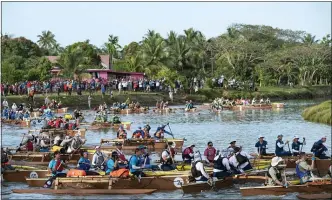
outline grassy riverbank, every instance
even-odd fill
[[[265,98],[269,97],[273,101],[296,99],[326,98],[331,96],[331,86],[314,86],[312,87],[293,88],[271,87],[258,88],[260,89],[256,92],[246,91],[229,90],[213,89],[202,89],[196,94],[174,94],[174,102],[170,102],[171,105],[175,105],[184,104],[186,100],[190,99],[197,103],[210,102],[215,98],[224,96],[224,97],[233,99],[238,98]],[[168,94],[164,93],[153,93],[133,92],[129,92],[125,94],[119,94],[116,91],[111,99],[109,95],[102,96],[99,91],[99,93],[92,95],[92,99],[91,103],[93,108],[104,102],[108,104],[115,102],[124,102],[128,97],[133,101],[139,101],[142,105],[149,106],[154,106],[157,101],[170,101]],[[88,105],[88,94],[84,93],[83,95],[79,96],[74,93],[70,97],[63,93],[62,92],[59,97],[55,94],[48,95],[50,99],[55,99],[62,102],[64,106],[86,108]],[[10,104],[14,103],[18,104],[23,102],[28,103],[27,96],[8,96],[7,100]],[[37,94],[34,99],[36,106],[41,106],[44,102],[45,95]],[[3,101],[3,95],[0,100]]]
[[[310,107],[304,110],[303,114],[302,112],[302,117],[306,120],[314,122],[322,123],[332,125],[331,116],[331,109],[332,101],[330,100],[328,101],[326,101],[318,105]]]

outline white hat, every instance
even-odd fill
[[[258,140],[260,138],[264,138],[264,136],[260,135],[259,134]]]
[[[194,161],[200,161],[201,159],[201,157],[199,153],[198,152],[194,154]]]
[[[326,138],[326,136],[322,136],[321,138]]]
[[[96,146],[95,149],[99,149],[100,147],[101,146]]]
[[[297,135],[295,135],[293,139],[299,139],[299,136]]]
[[[280,157],[274,157],[273,159],[272,157],[271,166],[273,166],[274,167],[278,165],[279,163],[280,162],[284,160]]]

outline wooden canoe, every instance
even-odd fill
[[[144,194],[151,194],[157,190],[155,189],[133,189],[129,190],[125,189],[85,189],[84,191],[75,189],[61,189],[57,190],[51,189],[15,189],[11,191],[14,193],[24,193],[43,194],[56,194],[75,195],[85,195],[100,194],[111,195],[109,194],[118,195],[125,195]]]
[[[196,112],[197,108],[194,108],[190,109],[184,109],[186,113],[187,112]]]
[[[161,109],[155,108],[154,107],[153,112],[158,113],[175,113],[175,109],[169,108]]]
[[[325,193],[323,194],[298,194],[297,197],[298,199],[303,200],[309,200],[324,199],[329,199],[331,200],[332,198],[332,193]]]
[[[65,108],[53,109],[52,108],[52,112],[55,113],[68,113],[68,107],[63,107]]]
[[[122,125],[125,129],[130,130],[132,122],[122,122],[118,124],[113,124],[110,122],[93,122],[89,128],[87,129],[93,129],[93,130],[105,128],[110,128],[119,129],[120,125]]]
[[[27,163],[34,165],[48,165],[48,164],[53,158],[53,152],[19,152],[17,153],[12,155],[8,155],[8,158],[11,162],[12,164],[12,161],[15,161]],[[72,154],[61,154],[61,159],[63,160],[67,160],[71,161],[68,163],[73,163],[77,164],[78,159],[81,157],[81,150],[76,153]],[[90,161],[91,160],[93,156],[92,152],[89,156]],[[24,164],[27,165],[29,164]]]
[[[232,178],[225,178],[227,179],[214,181],[211,185],[206,182],[200,183],[190,183],[182,185],[183,194],[184,193],[200,193],[201,191],[205,191],[219,189],[231,187],[233,184]]]
[[[254,104],[256,105],[246,105],[248,106],[240,105],[233,106],[232,105],[231,110],[240,110],[238,111],[246,110],[267,109],[272,109],[272,105],[258,104]]]
[[[243,196],[247,196],[266,195],[273,195],[277,196],[280,195],[284,195],[288,193],[296,193],[294,192],[303,193],[321,193],[325,192],[332,191],[332,184],[330,183],[324,183],[322,184],[314,184],[296,185],[292,185],[287,188],[280,186],[272,186],[252,187],[244,187],[240,188],[241,194]]]
[[[69,130],[59,129],[53,128],[55,129],[47,129],[33,130],[29,130],[29,132],[37,132],[37,131],[45,133],[51,135],[53,137],[60,134],[67,135],[73,137],[77,135],[78,135],[82,138],[85,138],[86,134],[86,130],[85,128],[81,128],[77,130]]]
[[[48,173],[48,171],[46,170],[39,169],[36,169],[32,170],[5,170],[5,172],[3,174],[4,181],[5,180],[9,182],[24,182],[26,181],[26,177],[33,178],[46,178]]]
[[[128,146],[133,146],[137,147],[140,145],[146,145],[148,149],[155,149],[162,150],[164,149],[167,142],[171,142],[175,143],[175,145],[176,149],[180,149],[182,152],[182,148],[184,143],[184,139],[163,139],[159,140],[151,139],[126,139],[128,140],[122,139],[101,139],[101,143],[110,143],[121,142],[123,145],[123,147]]]
[[[273,108],[283,108],[285,104],[283,103],[273,103],[271,104]]]
[[[29,120],[13,120],[5,119],[1,119],[1,125],[2,123],[6,124],[15,125],[23,127],[30,127],[31,125],[31,121]]]
[[[107,189],[111,183],[113,189],[147,189],[168,190],[172,190],[181,189],[181,185],[189,182],[188,175],[174,175],[172,176],[165,176],[143,177],[139,180],[134,177],[124,179],[120,178],[116,178],[102,177],[98,176],[96,177],[92,176],[88,176],[75,178],[74,177],[70,178],[57,178],[61,184],[63,188],[77,188],[82,189],[86,188],[93,189]],[[36,179],[26,178],[26,181],[30,187],[42,187],[47,180],[47,178],[38,178]]]

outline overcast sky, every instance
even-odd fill
[[[119,37],[119,42],[122,46],[133,41],[140,41],[149,29],[159,32],[164,38],[171,29],[178,33],[183,33],[183,30],[192,27],[200,31],[208,38],[217,36],[225,32],[228,26],[234,23],[240,23],[262,25],[267,25],[284,29],[301,30],[311,33],[319,39],[329,33],[331,33],[331,2],[224,2],[2,2],[2,33],[12,34],[16,37],[23,36],[35,42],[38,40],[37,36],[44,30],[50,30],[55,34],[55,38],[63,47],[78,41],[82,41],[89,39],[92,44],[99,46],[106,42],[109,34],[113,34]]]

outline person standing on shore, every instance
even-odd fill
[[[91,108],[91,96],[89,94],[88,99],[88,104],[90,110]]]

